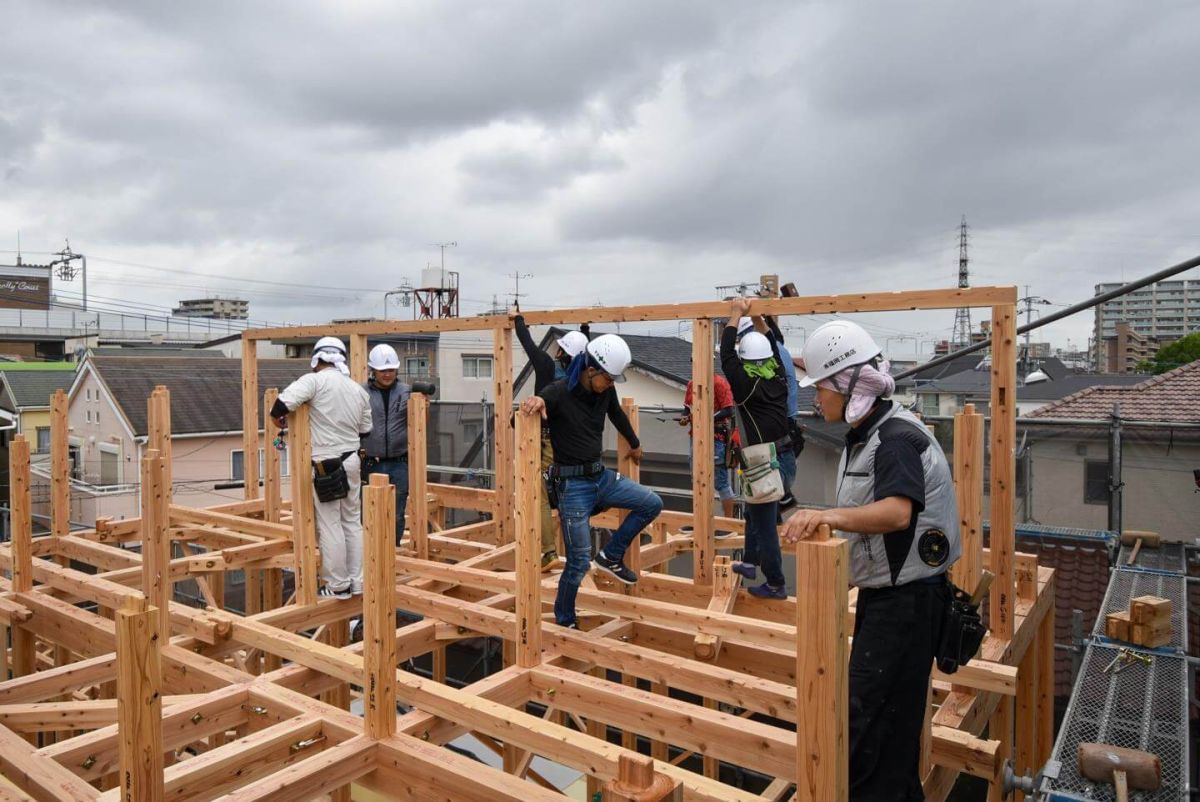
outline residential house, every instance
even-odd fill
[[[0,416],[11,422],[12,426],[6,433],[3,441],[6,445],[11,434],[23,434],[30,445],[31,452],[35,454],[49,453],[50,439],[49,425],[50,417],[50,398],[58,389],[67,389],[72,383],[76,364],[67,362],[2,362],[0,366]]]
[[[1166,373],[1126,386],[1093,386],[1042,407],[1024,417],[1021,429],[1027,433],[1030,480],[1027,502],[1032,518],[1043,524],[1096,529],[1107,528],[1112,485],[1119,487],[1122,527],[1157,531],[1170,540],[1191,541],[1200,534],[1200,496],[1195,491],[1194,470],[1200,469],[1200,360]],[[1113,478],[1110,462],[1114,408],[1120,415],[1120,475]]]

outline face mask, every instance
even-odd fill
[[[743,368],[747,376],[751,378],[770,380],[776,376],[780,366],[776,359],[773,357],[761,362],[749,362],[743,363]]]

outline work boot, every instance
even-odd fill
[[[758,598],[787,600],[788,596],[785,585],[773,585],[765,582],[757,586],[749,587],[748,592]]]
[[[614,561],[607,558],[603,551],[599,550],[592,564],[598,569],[610,575],[617,580],[625,584],[630,585],[635,584],[638,580],[637,574],[632,571],[620,561]]]
[[[549,573],[551,569],[554,565],[557,559],[557,554],[555,550],[549,550],[542,553],[541,558],[540,567],[541,573]]]
[[[731,570],[748,581],[755,581],[757,578],[757,570],[755,565],[739,561],[732,563]]]

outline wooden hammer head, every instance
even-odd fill
[[[1161,542],[1161,538],[1160,534],[1156,532],[1137,530],[1123,530],[1121,534],[1121,544],[1127,546],[1134,546],[1138,540],[1142,540],[1142,548],[1158,548]]]
[[[1161,762],[1158,756],[1147,752],[1104,744],[1092,743],[1080,743],[1078,749],[1078,760],[1080,775],[1095,782],[1113,783],[1114,771],[1125,771],[1129,787],[1140,790],[1157,790],[1161,784]]]

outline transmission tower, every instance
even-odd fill
[[[956,311],[952,340],[953,349],[970,345],[972,327],[969,307],[960,307]],[[958,288],[969,288],[968,224],[963,214],[959,231],[959,255]]]

